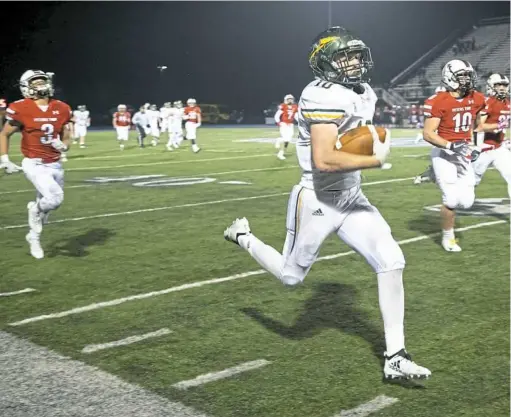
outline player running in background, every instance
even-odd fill
[[[37,70],[28,70],[21,76],[20,83],[21,92],[24,98],[10,104],[7,110],[6,122],[0,134],[0,168],[4,169],[9,173],[16,172],[16,166],[10,162],[8,155],[9,139],[15,132],[21,131],[21,151],[24,156],[22,163],[22,168],[26,177],[34,186],[36,190],[36,200],[27,204],[29,231],[25,238],[29,244],[31,256],[40,260],[45,255],[40,243],[40,235],[51,211],[58,209],[63,202],[64,196],[64,173],[63,166],[60,160],[61,154],[69,149],[71,133],[70,124],[72,116],[71,108],[65,103],[52,97],[54,92],[51,79],[45,72]]]
[[[425,112],[424,139],[435,147],[431,150],[431,157],[435,180],[442,193],[441,217],[442,221],[442,247],[448,252],[460,252],[461,248],[456,241],[454,232],[455,220],[455,210],[459,208],[468,209],[473,205],[475,197],[474,189],[475,185],[475,178],[471,160],[477,156],[470,148],[473,132],[473,127],[478,113],[485,107],[485,97],[479,92],[475,91],[476,74],[471,64],[463,60],[450,60],[442,70],[442,82],[447,91],[438,93],[428,98],[424,103]]]
[[[278,109],[274,117],[276,123],[279,127],[280,137],[276,140],[275,145],[276,149],[279,149],[277,157],[282,160],[286,159],[284,153],[288,146],[294,135],[294,122],[297,118],[298,107],[293,96],[289,94],[284,97],[284,102],[280,104]]]

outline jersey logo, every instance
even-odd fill
[[[54,115],[56,115],[60,114],[58,110],[56,110],[52,111],[53,116]]]

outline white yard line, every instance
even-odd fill
[[[98,344],[94,344],[86,345],[81,351],[81,353],[91,353],[96,352],[102,350],[128,345],[142,341],[150,338],[159,337],[172,333],[172,331],[166,328],[163,328],[156,331],[147,333],[140,335],[131,336],[117,341],[110,342]]]
[[[16,295],[33,292],[37,290],[30,288],[27,288],[17,291],[2,293],[0,293],[0,297],[6,297]]]
[[[219,283],[237,280],[266,273],[267,271],[261,269],[250,271],[225,277],[190,283],[168,288],[166,289],[144,293],[92,304],[63,311],[56,313],[45,314],[25,319],[20,321],[9,323],[10,326],[19,326],[44,320],[59,318],[118,305],[137,300],[145,299],[167,294]],[[480,223],[455,230],[459,232],[506,223],[505,219],[504,220]],[[425,240],[440,234],[439,232],[427,235],[422,235],[397,242],[401,245],[415,242]],[[356,253],[351,250],[350,251],[319,257],[316,261],[330,260],[350,255]]]
[[[66,168],[65,172],[80,171],[98,170],[107,169],[112,169],[132,167],[152,166],[161,165],[189,164],[198,163],[220,161],[232,160],[251,159],[256,158],[271,157],[275,158],[275,154],[260,154],[240,156],[240,155],[235,156],[231,157],[211,158],[207,158],[201,159],[200,158],[183,160],[170,160],[166,161],[152,162],[136,164],[128,164],[112,166],[105,165],[103,166],[90,166],[78,168]]]
[[[208,173],[194,173],[193,175],[196,177],[203,177],[217,175],[225,175],[241,173],[258,172],[268,171],[281,170],[291,169],[299,167],[299,165],[285,165],[287,166],[265,168],[261,168],[242,170],[227,171]],[[30,192],[34,193],[36,191],[33,189],[22,189],[24,190],[19,190],[0,192],[0,195],[21,193]],[[82,185],[66,186],[63,190],[78,188],[84,188],[97,186],[100,184],[88,184],[86,185]],[[177,177],[171,177],[174,178],[189,178],[189,176],[179,176]],[[167,177],[167,176],[168,175],[161,175]]]
[[[189,380],[182,381],[178,383],[172,385],[172,387],[177,389],[184,390],[218,380],[228,378],[235,375],[252,370],[260,368],[267,365],[271,363],[271,362],[263,359],[257,360],[243,363],[239,365],[217,372],[209,373],[197,376],[196,378]]]
[[[183,208],[205,206],[219,204],[228,202],[243,201],[270,198],[280,196],[289,195],[289,192],[284,192],[282,193],[278,193],[261,195],[249,197],[243,197],[210,201],[177,205],[136,210],[121,212],[106,213],[88,216],[64,219],[60,219],[48,222],[48,224],[62,223],[86,220],[99,218],[112,217],[159,211]],[[413,177],[408,177],[364,183],[361,185],[366,186],[405,181],[415,178]],[[14,225],[0,227],[0,230],[7,230],[27,227],[26,223],[22,224]]]
[[[357,407],[353,409],[349,410],[342,411],[334,417],[365,417],[380,410],[393,404],[399,401],[397,398],[388,397],[384,395],[380,395],[372,400]]]

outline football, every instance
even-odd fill
[[[373,155],[373,142],[372,127],[365,125],[350,130],[338,138],[336,145],[336,150],[347,152],[360,155],[365,155],[369,156]],[[374,127],[379,139],[382,143],[385,141],[387,134],[387,129],[380,127]]]

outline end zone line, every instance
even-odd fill
[[[91,353],[106,349],[129,345],[135,343],[145,340],[150,338],[159,337],[172,333],[172,331],[166,328],[163,328],[156,331],[147,333],[140,335],[131,336],[117,341],[110,342],[98,344],[94,344],[86,345],[81,351],[81,353]]]
[[[209,373],[200,375],[193,379],[182,381],[172,385],[172,387],[177,389],[184,390],[211,382],[230,377],[241,373],[260,368],[267,365],[271,363],[271,362],[264,359],[257,360],[243,363],[239,365],[217,372]]]
[[[339,414],[335,415],[334,417],[365,417],[384,408],[394,404],[399,401],[397,398],[388,397],[384,395],[380,395],[372,400],[357,407],[353,409],[343,411]]]
[[[60,219],[49,221],[48,224],[52,224],[69,222],[87,220],[108,217],[112,217],[135,214],[183,208],[195,207],[219,204],[228,202],[243,201],[268,198],[289,195],[289,192],[284,192],[247,197],[243,197],[210,201],[194,203],[190,203],[172,206],[159,207],[122,212],[118,212],[99,214],[90,216],[86,216],[74,218]],[[406,178],[401,178],[377,181],[373,182],[363,183],[362,187],[366,186],[405,181],[415,178],[413,177]],[[27,223],[0,227],[0,230],[7,230],[28,227]]]
[[[33,317],[10,323],[9,326],[19,326],[44,320],[60,318],[117,305],[136,300],[144,299],[204,286],[214,284],[245,278],[266,273],[268,272],[262,268],[258,270],[250,271],[220,278],[184,284],[178,286],[156,291],[134,295],[103,302],[95,303],[55,313],[46,314]],[[455,229],[458,232],[506,223],[505,219],[496,221],[485,222],[461,228]],[[428,239],[441,234],[441,232],[431,234],[418,236],[397,242],[402,245]],[[356,253],[352,250],[349,251],[320,257],[316,261],[330,260],[349,255]]]
[[[28,293],[36,291],[35,289],[31,288],[27,288],[17,291],[2,293],[0,293],[0,297],[6,297],[21,294]]]

